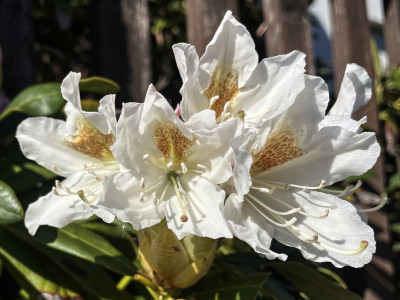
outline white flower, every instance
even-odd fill
[[[276,258],[285,259],[286,255],[273,252],[269,247],[273,238],[283,244],[300,249],[305,258],[318,262],[329,261],[339,268],[346,265],[360,267],[369,262],[375,250],[374,234],[372,229],[362,221],[353,205],[335,196],[322,192],[326,184],[330,185],[351,175],[360,175],[372,167],[381,151],[374,133],[357,133],[338,126],[318,128],[318,123],[323,119],[328,100],[328,92],[326,86],[320,78],[305,76],[305,88],[297,97],[293,105],[280,115],[263,123],[260,128],[246,133],[231,142],[235,152],[234,169],[237,194],[233,194],[227,199],[224,210],[233,234],[253,247],[257,252],[265,254],[270,259]],[[249,158],[252,166],[246,170],[246,166],[250,165]]]
[[[230,11],[228,11],[211,41],[206,48],[205,54],[199,59],[197,53],[192,45],[182,43],[174,45],[173,49],[177,63],[183,82],[181,90],[182,98],[181,106],[182,118],[186,121],[194,114],[208,108],[215,110],[218,122],[245,114],[245,127],[258,127],[264,119],[271,119],[286,110],[294,101],[296,97],[304,87],[304,79],[305,55],[297,51],[284,55],[264,59],[259,63],[253,40],[244,26],[235,20]]]
[[[100,100],[99,112],[86,112],[81,109],[79,90],[80,73],[71,72],[64,80],[61,86],[62,94],[67,103],[65,107],[65,112],[67,116],[66,122],[58,119],[41,117],[29,118],[23,121],[18,127],[16,135],[22,151],[27,158],[34,160],[39,164],[59,175],[67,178],[61,182],[57,181],[51,192],[29,205],[26,213],[25,224],[29,231],[33,236],[40,225],[48,225],[56,227],[62,227],[76,220],[86,219],[95,213],[106,222],[111,222],[115,216],[107,212],[99,209],[94,205],[102,194],[103,177],[120,171],[119,165],[114,158],[109,148],[115,140],[116,120],[114,102],[114,95],[109,95]]]
[[[232,237],[222,213],[225,192],[217,185],[228,180],[232,174],[232,168],[228,161],[230,145],[229,141],[238,128],[237,120],[232,120],[219,125],[215,124],[215,113],[209,109],[194,115],[185,124],[180,120],[168,103],[154,88],[150,86],[143,104],[131,103],[125,104],[118,122],[116,141],[111,148],[115,157],[129,172],[117,174],[108,178],[105,188],[105,195],[100,206],[116,215],[119,220],[131,223],[138,230],[154,225],[166,218],[168,227],[173,230],[179,239],[189,234],[211,238]]]

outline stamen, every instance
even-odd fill
[[[308,239],[310,243],[316,243],[318,240],[318,234],[316,233],[314,233],[311,238]]]
[[[173,166],[173,162],[171,161],[170,161],[166,164],[167,168],[171,168]]]
[[[169,186],[169,184],[167,183],[164,188],[160,198],[159,200],[161,204],[162,200],[163,202],[164,197]]]
[[[305,189],[309,189],[313,190],[314,189],[320,189],[325,187],[326,186],[326,182],[325,180],[321,180],[321,181],[320,185],[316,187],[304,186],[292,184],[289,184],[290,187],[300,188]]]
[[[145,179],[143,176],[140,181],[140,185],[143,190],[145,187]]]
[[[273,194],[275,192],[276,188],[274,187],[270,189],[261,187],[253,186],[249,187],[252,189],[257,190],[263,193],[269,194]]]
[[[85,203],[90,205],[91,204],[97,199],[95,198],[91,201],[87,199],[83,190],[79,190],[77,193],[77,194]]]
[[[207,170],[206,166],[205,166],[201,164],[197,164],[197,168],[201,169],[202,171],[207,172]]]
[[[102,181],[102,177],[98,176],[95,172],[86,165],[86,163],[82,164],[84,165],[84,169],[90,174],[94,176],[97,179],[95,180]]]
[[[139,201],[143,203],[144,201],[144,194],[142,191],[139,195]]]
[[[186,174],[188,170],[186,164],[183,162],[181,162],[181,167],[183,175],[184,174]]]
[[[53,186],[52,189],[53,194],[57,195],[58,197],[60,195],[57,190],[56,187]]]
[[[387,202],[387,194],[385,193],[384,192],[381,196],[381,201],[376,207],[365,209],[357,209],[357,212],[360,212],[367,213],[376,211],[382,208]]]
[[[188,216],[186,215],[181,215],[180,219],[182,223],[183,222],[187,222],[188,220]]]
[[[351,185],[346,187],[344,191],[337,196],[342,199],[346,199],[347,197],[352,195],[355,191],[361,187],[362,183],[362,181],[360,180],[358,180],[356,185],[354,186]]]
[[[142,158],[144,162],[145,161],[146,163],[147,158],[148,160],[149,154],[144,154]]]
[[[156,193],[157,192],[153,192],[152,195],[152,200],[154,204],[154,205],[158,205],[159,203]]]
[[[245,114],[244,110],[239,110],[237,113],[238,118],[242,121],[244,121],[245,115]]]
[[[172,174],[170,177],[169,177],[173,184],[178,201],[179,204],[183,213],[183,215],[181,216],[181,220],[182,222],[186,222],[187,220],[187,213],[186,208],[183,202],[181,194],[179,190],[179,188],[175,178]],[[183,216],[186,216],[186,218],[184,217]]]
[[[59,173],[60,172],[58,168],[53,164],[52,166],[52,170],[56,173]]]
[[[250,201],[247,202],[255,209],[265,218],[270,222],[275,225],[279,227],[285,228],[283,227],[289,227],[293,225],[297,220],[298,219],[294,217],[288,221],[282,217],[281,216],[283,223],[278,223],[273,220],[267,216],[258,208]]]
[[[268,210],[274,213],[274,214],[283,215],[288,215],[296,213],[298,213],[302,210],[301,209],[300,207],[296,208],[290,210],[285,212],[281,212],[273,209],[257,198],[253,195],[249,193],[244,197],[248,200],[249,200],[246,196],[250,197],[252,199]]]
[[[208,108],[211,109],[211,108],[215,102],[219,99],[219,95],[217,95],[213,97],[209,100],[209,103]]]
[[[358,249],[351,251],[345,251],[334,248],[327,245],[318,241],[315,241],[316,244],[328,250],[339,254],[346,255],[350,256],[359,254],[363,252],[368,246],[368,242],[364,240],[360,242],[360,245]]]

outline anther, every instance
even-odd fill
[[[145,187],[145,179],[143,176],[140,181],[140,185],[143,190]]]
[[[205,166],[201,164],[197,164],[197,168],[201,169],[202,171],[207,172],[207,170],[206,166]]]
[[[188,216],[186,215],[181,215],[180,219],[182,223],[183,222],[187,222],[188,220]]]
[[[329,214],[329,209],[326,209],[320,216],[320,218],[326,218]]]
[[[52,169],[55,173],[59,173],[60,172],[58,168],[54,165],[52,165]]]
[[[167,168],[171,168],[173,166],[173,162],[171,161],[170,161],[166,164]]]
[[[148,159],[149,155],[150,154],[144,154],[142,158],[144,162],[145,161]]]
[[[244,121],[245,115],[245,114],[244,110],[239,110],[237,113],[238,118],[242,121]]]
[[[186,174],[188,170],[186,164],[183,162],[181,162],[181,167],[183,175],[184,174]]]
[[[209,100],[209,104],[208,108],[212,108],[210,107],[219,99],[219,95],[217,95],[213,97]]]
[[[311,238],[310,238],[307,240],[311,243],[314,243],[318,241],[318,234],[316,233],[314,233]]]
[[[53,194],[57,195],[58,197],[60,195],[57,190],[56,187],[53,186],[52,189]]]
[[[144,201],[144,194],[142,191],[139,195],[139,201],[143,203]]]
[[[159,202],[157,198],[156,192],[153,192],[152,195],[152,200],[154,204],[154,205],[158,205]]]

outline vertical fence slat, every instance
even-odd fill
[[[187,38],[189,43],[195,46],[198,53],[200,56],[204,53],[206,46],[212,38],[227,10],[231,10],[236,19],[237,18],[239,9],[237,0],[220,0],[216,1],[212,0],[186,0],[186,16]]]
[[[149,21],[148,0],[137,0],[133,1],[127,0],[122,0],[121,5],[122,19],[125,26],[127,47],[127,56],[129,68],[129,72],[128,87],[130,95],[134,101],[143,102],[147,89],[152,80],[150,32]]]
[[[385,45],[389,58],[389,68],[393,68],[400,64],[400,0],[391,0],[388,7],[386,14],[386,18],[385,23],[383,28],[384,32]]]
[[[310,30],[309,17],[307,9],[308,5],[308,0],[263,0],[263,12],[264,18],[267,28],[265,35],[266,50],[266,54],[268,57],[288,53],[294,50],[299,50],[303,52],[307,55],[306,60],[307,65],[306,68],[309,75],[314,73],[312,50],[312,43]]]
[[[333,62],[335,78],[335,91],[337,96],[347,63],[356,63],[365,68],[371,78],[374,79],[370,41],[369,23],[367,17],[365,0],[332,0],[332,21],[333,33],[332,37],[333,53]],[[354,119],[359,119],[366,114],[368,119],[367,126],[379,134],[380,131],[379,126],[378,115],[376,102],[373,95],[373,99],[365,106],[359,109],[354,115]],[[374,168],[378,178],[370,182],[378,192],[383,192],[384,188],[383,162],[380,158]]]

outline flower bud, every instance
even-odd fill
[[[161,222],[151,227],[138,231],[139,247],[139,255],[141,263],[144,269],[143,274],[149,278],[160,287],[165,288],[186,288],[192,286],[206,274],[212,263],[217,245],[217,241],[209,238],[200,237],[193,235],[189,235],[180,240],[176,236],[173,231],[168,228],[165,219]]]

